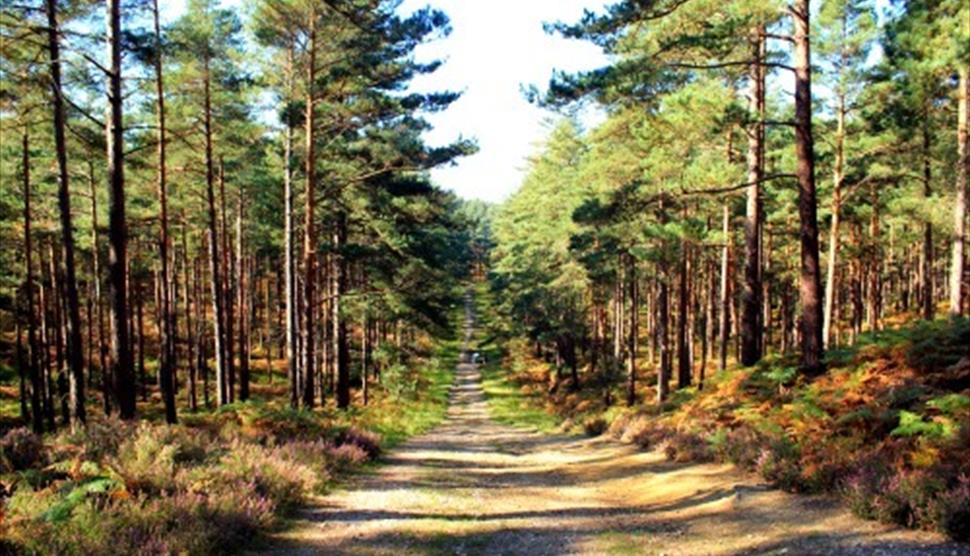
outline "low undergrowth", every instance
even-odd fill
[[[537,408],[556,416],[561,428],[593,435],[605,433],[647,449],[662,449],[671,461],[727,461],[760,474],[767,482],[790,492],[839,492],[853,511],[860,516],[909,527],[937,530],[957,540],[970,541],[970,320],[923,323],[864,336],[854,347],[830,352],[828,373],[813,379],[800,376],[791,358],[770,358],[753,368],[733,368],[710,377],[702,391],[694,387],[674,392],[662,407],[655,403],[652,381],[637,392],[646,403],[628,409],[614,405],[621,392],[604,392],[597,379],[588,375],[577,393],[564,386],[549,394],[550,369],[522,340],[509,341],[504,388]]]
[[[180,424],[172,426],[144,421],[139,423],[94,417],[84,430],[40,437],[23,428],[10,430],[0,440],[0,553],[53,554],[210,554],[233,553],[268,532],[285,525],[285,517],[312,496],[326,491],[339,477],[378,457],[384,448],[433,426],[444,414],[453,359],[447,343],[434,356],[389,372],[385,386],[375,386],[369,406],[342,413],[334,410],[305,411],[259,402],[236,403],[207,413],[184,414]]]

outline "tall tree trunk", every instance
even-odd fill
[[[927,320],[932,320],[935,315],[933,261],[934,257],[933,242],[933,231],[931,222],[927,220],[923,225],[923,242],[922,249],[921,282],[920,286],[922,307],[922,317]],[[931,136],[929,126],[930,111],[928,101],[924,107],[922,133],[923,181],[923,196],[927,203],[932,193],[931,184]]]
[[[153,0],[153,19],[155,39],[155,48],[154,71],[155,69],[158,144],[157,149],[158,164],[157,173],[160,209],[159,214],[160,235],[159,240],[159,255],[161,267],[160,299],[161,327],[160,332],[161,346],[159,364],[160,387],[164,406],[166,422],[172,424],[177,421],[175,400],[174,371],[176,364],[176,316],[172,294],[170,288],[172,278],[169,258],[170,244],[168,225],[167,178],[166,157],[166,128],[164,87],[162,63],[162,46],[159,16],[158,0]]]
[[[94,286],[95,303],[97,304],[98,336],[99,366],[100,371],[104,413],[107,415],[111,413],[111,386],[109,378],[109,369],[107,360],[108,352],[104,339],[106,335],[105,328],[101,283],[100,249],[96,186],[93,163],[89,160],[88,168],[91,202],[92,234],[92,279]]]
[[[630,301],[629,330],[627,340],[628,358],[627,381],[627,404],[630,408],[636,404],[637,357],[639,328],[638,324],[638,309],[639,301],[636,266],[636,261],[629,252],[626,256],[627,264],[627,282]]]
[[[210,279],[210,294],[213,307],[213,324],[214,352],[216,360],[217,404],[221,406],[229,403],[229,395],[227,391],[227,371],[224,345],[226,341],[224,330],[225,317],[223,307],[222,286],[220,269],[218,225],[215,204],[214,181],[214,166],[212,142],[211,105],[211,77],[209,67],[210,61],[207,53],[204,62],[204,114],[206,181],[206,195],[208,218],[207,236],[209,255]],[[205,393],[207,398],[207,387]]]
[[[315,294],[314,289],[316,272],[315,265],[316,248],[314,223],[316,199],[315,118],[316,46],[316,11],[311,8],[309,27],[308,50],[305,131],[305,204],[303,253],[304,293],[302,344],[303,355],[302,362],[302,403],[304,407],[314,407],[314,346],[313,335],[315,330],[314,321]]]
[[[61,61],[57,15],[57,0],[47,0],[48,39],[54,132],[58,179],[58,200],[63,256],[64,287],[67,309],[66,321],[67,337],[67,354],[70,382],[70,425],[75,428],[84,423],[86,417],[85,410],[84,378],[80,312],[75,265],[73,230],[67,160],[67,147],[65,133],[66,124],[61,76]]]
[[[967,182],[970,171],[970,152],[968,152],[968,125],[968,113],[970,113],[970,67],[965,63],[959,70],[958,117],[958,131],[957,136],[958,150],[956,176],[956,197],[954,209],[954,231],[952,243],[952,255],[950,273],[950,315],[955,316],[962,315],[964,310],[963,293],[963,281],[965,269],[965,252],[967,209]]]
[[[749,68],[749,112],[756,122],[747,129],[748,141],[747,163],[749,184],[746,190],[745,253],[744,284],[741,294],[742,311],[740,325],[740,363],[748,367],[758,362],[762,356],[761,338],[762,334],[762,286],[761,241],[762,215],[760,191],[763,174],[763,165],[764,75],[762,59],[762,44],[764,40],[764,25],[759,25],[754,29],[749,40],[752,52],[752,62]]]
[[[839,246],[840,219],[841,215],[844,156],[845,132],[845,95],[840,93],[836,112],[837,120],[837,126],[835,140],[835,157],[833,175],[832,219],[830,227],[827,272],[826,276],[823,335],[824,347],[829,348],[833,328],[832,323],[836,298],[837,278],[837,261]]]
[[[123,124],[123,102],[121,82],[120,0],[106,0],[107,29],[107,45],[110,59],[108,81],[110,115],[106,126],[109,187],[109,235],[108,294],[111,311],[111,360],[115,401],[122,419],[132,419],[135,415],[135,383],[128,326],[129,314],[126,285],[127,235],[125,207]]]
[[[342,251],[346,240],[346,215],[340,211],[336,217],[334,243],[334,273],[333,316],[335,351],[336,391],[337,407],[343,409],[350,406],[349,351],[346,323],[341,313],[341,301],[346,289],[347,277],[347,268],[345,256]]]
[[[37,336],[37,321],[34,304],[33,249],[31,226],[32,222],[31,201],[30,148],[29,131],[25,124],[22,140],[22,167],[24,206],[23,212],[24,222],[25,282],[25,291],[27,311],[28,341],[28,371],[31,387],[31,422],[34,432],[40,434],[44,429],[41,396],[43,388],[40,370],[40,347]]]
[[[368,368],[370,356],[369,331],[369,322],[366,311],[363,312],[361,327],[361,378],[362,400],[363,405],[367,405],[369,401],[368,380]]]
[[[285,244],[284,261],[285,295],[285,348],[287,364],[287,374],[290,385],[290,402],[292,407],[297,407],[299,396],[297,387],[299,370],[298,352],[296,348],[299,324],[296,300],[295,254],[294,197],[292,174],[293,128],[291,110],[294,97],[293,90],[293,52],[292,47],[287,52],[287,66],[286,73],[287,101],[291,105],[287,107],[284,140],[284,220],[284,238]]]
[[[725,371],[727,360],[730,326],[730,280],[729,276],[730,262],[731,240],[729,226],[730,220],[729,207],[724,203],[723,212],[722,233],[724,242],[721,255],[720,292],[719,354],[719,370]]]
[[[47,426],[50,431],[55,428],[51,381],[51,369],[52,363],[50,355],[50,314],[48,310],[50,295],[49,285],[44,264],[43,250],[39,254],[40,280],[40,285],[38,303],[38,312],[40,316],[40,343],[42,351],[42,397],[43,413],[47,421]]]
[[[800,284],[802,348],[801,365],[803,372],[814,374],[824,370],[822,333],[823,329],[818,237],[817,204],[814,170],[814,151],[812,125],[812,110],[809,0],[796,0],[790,9],[794,20],[795,110],[795,149],[797,162],[796,171],[799,187],[798,206],[799,210],[801,254]]]
[[[682,240],[681,245],[681,255],[678,290],[678,318],[677,341],[678,375],[678,388],[685,388],[691,385],[691,365],[689,355],[690,351],[688,343],[689,300],[688,274],[690,269],[688,258],[688,244]]]
[[[225,273],[225,279],[222,285],[221,292],[223,296],[225,340],[224,344],[226,371],[226,390],[229,404],[234,402],[236,396],[235,389],[236,379],[235,356],[235,339],[234,330],[235,326],[234,293],[236,289],[237,278],[234,260],[231,256],[229,242],[229,232],[227,216],[227,203],[225,183],[225,164],[222,156],[220,155],[219,166],[220,226],[220,241],[222,268]]]
[[[243,235],[243,225],[245,206],[245,190],[241,183],[238,196],[237,207],[236,234],[236,265],[237,279],[235,280],[237,292],[237,303],[239,314],[238,346],[239,360],[239,399],[245,401],[249,399],[250,391],[249,344],[249,321],[247,284],[247,267],[245,253],[245,243]]]
[[[143,401],[147,401],[148,397],[148,389],[149,378],[146,371],[145,358],[145,335],[143,314],[144,310],[143,293],[138,283],[130,290],[134,298],[135,309],[137,344],[137,373],[140,380],[142,396]]]
[[[192,312],[192,303],[200,303],[195,291],[190,282],[190,268],[193,264],[193,260],[189,256],[187,237],[187,224],[183,213],[182,218],[182,241],[184,296],[186,359],[188,364],[189,378],[189,407],[194,413],[197,409],[197,389],[198,367],[195,360],[195,347],[196,335],[193,327]]]

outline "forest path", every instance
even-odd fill
[[[893,529],[855,518],[830,499],[789,495],[766,488],[727,465],[670,463],[658,452],[645,452],[607,440],[545,435],[498,424],[490,418],[477,367],[469,362],[467,350],[458,366],[445,421],[428,434],[412,439],[394,450],[373,475],[358,476],[350,485],[309,507],[293,528],[281,534],[271,554],[398,555],[475,554],[487,555],[640,554],[854,554],[967,555],[968,547],[947,543],[933,534]],[[466,345],[470,339],[474,319],[469,309],[466,319]]]

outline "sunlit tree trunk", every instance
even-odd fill
[[[950,306],[949,311],[952,316],[964,314],[963,283],[965,268],[965,252],[967,209],[967,182],[970,171],[970,154],[968,144],[968,125],[968,112],[970,112],[970,68],[965,64],[959,70],[958,113],[958,129],[957,138],[958,148],[956,178],[956,195],[954,209],[954,231],[953,236],[950,275]]]

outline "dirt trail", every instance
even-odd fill
[[[317,501],[269,554],[483,554],[559,555],[564,554],[856,554],[970,555],[968,547],[945,542],[937,535],[892,529],[854,518],[830,499],[795,496],[770,490],[726,465],[673,464],[657,452],[644,452],[606,440],[544,435],[497,424],[490,419],[476,366],[465,362],[458,366],[446,420],[433,431],[399,446],[373,475],[359,477],[345,489]]]

